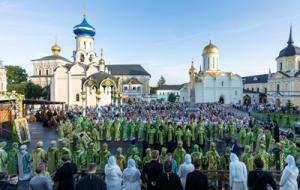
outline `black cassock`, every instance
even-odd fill
[[[76,186],[76,190],[106,190],[106,185],[104,181],[99,177],[93,174],[88,174],[86,175],[80,179]]]

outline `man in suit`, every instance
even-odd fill
[[[62,158],[63,164],[56,172],[54,177],[54,181],[58,183],[58,187],[57,190],[74,190],[74,184],[73,175],[77,173],[77,166],[73,163],[71,163],[70,159],[68,154],[64,154]]]
[[[81,178],[77,184],[76,186],[76,190],[106,190],[107,188],[105,182],[99,177],[95,174],[97,169],[97,164],[93,163],[92,163],[88,165],[88,174]]]
[[[273,177],[270,173],[262,170],[263,166],[264,166],[264,162],[259,157],[254,160],[254,161],[256,168],[255,170],[249,172],[248,177],[248,189],[251,190],[265,190],[268,185],[272,187],[274,189],[272,190],[277,190],[277,187]]]
[[[209,189],[208,184],[208,180],[207,176],[200,171],[201,162],[200,159],[196,159],[194,162],[194,166],[195,170],[187,175],[186,181],[185,190],[199,190],[199,189],[203,190],[207,190]]]
[[[150,163],[145,164],[144,169],[143,167],[142,175],[141,177],[143,182],[146,183],[147,187],[147,190],[155,190],[157,189],[156,186],[157,179],[160,174],[163,173],[163,165],[159,163],[159,153],[157,150],[153,150],[151,154],[152,160]]]
[[[231,152],[237,155],[238,157],[239,155],[239,147],[237,143],[237,140],[235,139],[234,138]]]

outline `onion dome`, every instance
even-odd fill
[[[290,30],[289,39],[287,43],[288,45],[287,47],[280,51],[278,58],[281,57],[285,57],[289,56],[300,55],[300,48],[293,45],[294,43],[292,36],[292,27],[291,25]]]
[[[61,51],[61,49],[59,45],[56,44],[51,47],[51,52],[52,50],[53,55],[58,56]]]
[[[87,21],[84,15],[84,18],[82,22],[78,25],[74,26],[73,31],[76,36],[89,36],[93,37],[94,36],[96,32],[95,28],[90,25]]]
[[[208,45],[203,49],[202,55],[206,55],[212,53],[218,53],[218,49],[216,45],[215,47],[215,45],[211,43],[211,40]]]

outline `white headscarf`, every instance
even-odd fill
[[[192,160],[191,159],[191,155],[190,154],[186,154],[185,157],[185,164],[191,164]]]
[[[136,168],[136,165],[135,160],[131,159],[129,159],[127,163],[127,167],[128,169],[135,168]]]
[[[108,162],[105,167],[105,173],[108,173],[116,169],[119,170],[120,170],[119,166],[117,164],[115,156],[110,156]]]
[[[288,168],[290,172],[294,173],[296,175],[300,174],[299,173],[299,171],[297,167],[296,166],[295,160],[293,156],[292,155],[288,155],[286,158],[286,161],[288,165],[287,164],[287,168]]]
[[[231,153],[230,158],[231,163],[232,162],[236,161],[240,161],[239,160],[238,156],[234,153]]]

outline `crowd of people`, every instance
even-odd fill
[[[4,150],[5,143],[0,143],[0,172],[7,172],[13,182],[14,176],[21,181],[29,180],[33,190],[35,186],[49,182],[46,186],[52,188],[54,183],[58,182],[58,189],[69,189],[74,186],[73,175],[83,170],[89,173],[77,182],[77,189],[84,189],[94,183],[86,183],[86,181],[93,180],[97,181],[97,187],[112,189],[167,189],[172,186],[176,189],[194,189],[200,185],[204,190],[209,184],[216,184],[200,170],[230,170],[229,187],[239,190],[241,185],[252,187],[253,183],[257,183],[260,179],[269,178],[268,175],[262,177],[259,172],[247,173],[258,168],[265,171],[275,170],[283,173],[282,178],[289,181],[292,176],[298,176],[297,164],[300,165],[300,156],[295,143],[287,139],[285,135],[280,135],[278,126],[271,123],[260,123],[243,113],[220,104],[198,104],[191,111],[188,104],[180,103],[133,103],[135,104],[118,107],[89,108],[83,116],[81,109],[64,112],[49,109],[42,115],[48,115],[47,123],[56,121],[59,147],[56,140],[51,141],[48,151],[44,150],[43,140],[36,143],[36,148],[31,152],[27,152],[27,146],[14,143],[8,153]],[[96,170],[102,172],[106,175],[104,183],[95,175]],[[108,141],[120,145],[116,150],[109,150]],[[131,142],[126,154],[123,152],[122,142]],[[142,144],[142,149],[137,145]],[[243,171],[243,176],[239,171]]]

